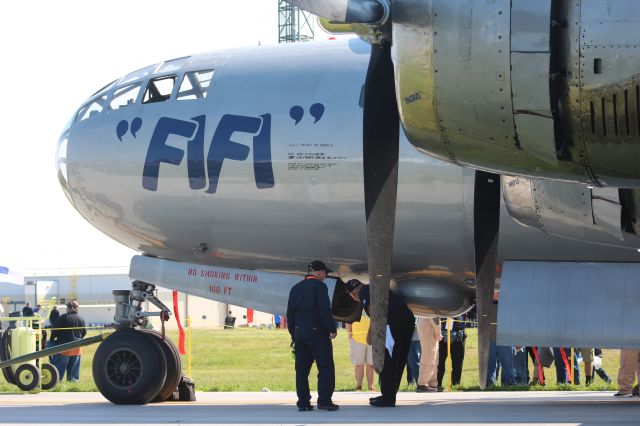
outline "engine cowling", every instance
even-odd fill
[[[638,190],[622,190],[615,188],[594,188],[581,184],[532,179],[520,177],[502,176],[502,191],[507,209],[512,217],[521,224],[539,229],[549,234],[579,240],[621,247],[640,248],[640,238],[638,234],[637,207],[640,199]]]
[[[418,315],[444,317],[453,317],[458,316],[470,310],[473,306],[473,301],[475,293],[472,287],[475,283],[473,279],[469,280],[467,290],[459,286],[452,285],[445,280],[431,277],[412,277],[414,278],[400,279],[397,283],[397,290],[414,314]]]
[[[581,182],[595,186],[633,188],[640,187],[640,88],[640,12],[635,1],[498,0],[487,2],[470,2],[466,0],[394,0],[393,5],[393,53],[396,70],[396,90],[402,122],[409,139],[419,150],[450,162],[498,173]]]

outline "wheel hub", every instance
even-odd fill
[[[133,386],[138,381],[142,375],[142,368],[143,363],[137,353],[127,348],[125,348],[114,351],[108,359],[105,367],[108,380],[112,382],[112,384],[119,387],[126,388]]]
[[[19,376],[20,381],[26,383],[30,382],[33,380],[33,376],[31,372],[27,371],[23,371]]]

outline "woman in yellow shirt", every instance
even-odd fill
[[[374,372],[372,356],[372,346],[367,344],[366,339],[370,323],[370,318],[363,314],[360,321],[350,324],[346,323],[346,328],[348,335],[350,347],[350,359],[353,366],[354,364],[356,383],[356,390],[362,390],[362,385],[366,367],[366,374],[369,391],[375,391],[374,380]]]

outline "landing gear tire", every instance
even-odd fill
[[[156,339],[152,336],[137,330],[128,330],[114,333],[104,340],[96,350],[92,367],[93,377],[97,387],[104,397],[116,404],[145,404],[151,401],[158,395],[166,380],[167,366],[163,350]]]
[[[33,390],[39,386],[40,382],[40,373],[37,367],[31,364],[24,364],[19,366],[16,370],[14,374],[15,385],[19,387],[22,391],[29,391]]]
[[[50,390],[54,388],[58,384],[59,380],[59,373],[56,367],[50,364],[41,364],[41,386],[42,390]]]
[[[166,378],[159,393],[151,402],[163,402],[168,400],[176,390],[181,377],[181,358],[178,349],[172,341],[166,337],[163,341],[161,332],[153,330],[142,330],[140,331],[155,339],[163,351],[167,367],[167,373]]]

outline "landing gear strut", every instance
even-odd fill
[[[151,402],[162,402],[171,398],[182,376],[180,355],[174,344],[157,331],[136,328],[147,326],[149,316],[160,316],[164,321],[170,317],[171,312],[156,296],[155,286],[141,281],[133,281],[131,290],[117,290],[113,292],[116,305],[115,323],[117,331],[104,340],[96,350],[92,368],[94,380],[99,391],[110,401],[116,404],[145,404]],[[143,301],[148,301],[160,309],[160,312],[147,312],[142,309]]]
[[[157,298],[155,285],[135,280],[132,284],[132,290],[114,290],[113,293],[116,305],[115,321],[116,327],[119,330],[132,328],[136,326],[144,327],[148,321],[148,317],[153,316],[158,316],[165,320],[170,317],[171,311]],[[161,310],[159,312],[147,312],[142,309],[142,303],[147,300]]]

